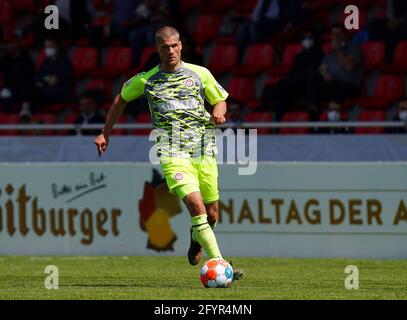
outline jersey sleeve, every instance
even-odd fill
[[[121,90],[121,96],[125,101],[129,102],[136,99],[142,95],[143,95],[145,86],[144,72],[131,78],[125,82]]]
[[[211,73],[208,69],[205,69],[203,76],[205,99],[208,102],[212,105],[214,105],[222,101],[225,101],[229,95],[223,87],[219,84]]]

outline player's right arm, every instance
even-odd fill
[[[119,93],[114,100],[109,110],[105,124],[103,129],[100,135],[96,137],[95,141],[98,151],[99,156],[106,151],[109,141],[109,137],[114,125],[117,121],[120,116],[123,112],[128,102],[122,98]]]
[[[129,80],[125,83],[120,93],[115,98],[109,110],[107,118],[103,129],[100,135],[96,137],[95,142],[98,151],[99,157],[107,149],[109,141],[109,137],[114,125],[126,107],[127,103],[137,98],[143,94],[145,85],[145,80],[144,73],[140,73]]]

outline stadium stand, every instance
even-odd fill
[[[349,31],[349,36],[362,47],[364,55],[364,88],[358,98],[344,102],[343,108],[347,111],[349,121],[370,121],[375,119],[384,120],[392,118],[395,104],[406,95],[407,55],[407,40],[401,37],[377,37],[369,34],[372,22],[385,17],[389,2],[385,0],[323,0],[303,1],[308,16],[300,23],[294,22],[295,32],[288,37],[287,26],[281,25],[275,34],[262,43],[251,43],[245,48],[243,56],[239,56],[236,40],[236,32],[239,26],[248,22],[258,1],[254,0],[187,0],[180,0],[178,12],[171,12],[170,17],[180,17],[167,22],[178,27],[182,33],[191,35],[196,45],[195,50],[203,56],[204,63],[232,96],[244,106],[245,121],[275,121],[272,106],[267,110],[258,110],[259,102],[256,98],[265,86],[275,83],[286,76],[296,55],[303,47],[300,42],[307,28],[319,28],[324,43],[323,48],[325,53],[331,52],[330,29],[337,21],[344,21],[346,16],[343,12],[343,7],[350,4],[359,6],[361,31],[368,35],[363,41],[356,37],[357,31]],[[89,27],[96,27],[103,41],[94,44],[91,32],[64,38],[64,43],[75,72],[74,94],[73,99],[86,89],[100,89],[105,113],[113,97],[126,79],[150,67],[155,48],[146,42],[140,54],[140,61],[136,64],[128,36],[129,30],[119,30],[114,22],[112,0],[96,1],[87,0],[89,4]],[[46,57],[41,41],[41,35],[27,29],[27,25],[42,14],[40,9],[54,1],[0,0],[0,39],[5,43],[18,36],[21,48],[28,50],[35,62],[37,70]],[[34,108],[30,123],[72,123],[72,118],[77,112],[72,101]],[[0,124],[21,124],[18,114],[8,114],[2,109],[0,99]],[[309,121],[306,110],[287,112],[282,121]],[[121,123],[147,123],[151,120],[147,113],[142,112],[133,118],[121,117]],[[291,133],[303,134],[312,132],[306,128],[280,128],[276,133],[284,134]],[[115,134],[148,134],[150,129],[125,130],[116,128]],[[358,128],[355,133],[383,132],[382,128]],[[20,134],[19,130],[0,130],[1,135]],[[276,39],[294,39],[282,47]],[[56,130],[45,130],[44,135],[56,134]],[[259,133],[271,133],[272,130],[262,128]],[[13,105],[13,113],[22,109]],[[319,119],[324,122],[323,111]],[[37,134],[30,131],[22,134]],[[167,10],[174,10],[169,4]]]

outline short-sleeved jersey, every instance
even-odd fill
[[[197,65],[182,62],[181,67],[173,72],[164,72],[157,66],[149,71],[141,73],[133,77],[125,83],[121,91],[121,95],[124,100],[129,102],[143,95],[147,98],[156,134],[156,141],[158,156],[195,157],[202,155],[212,155],[216,154],[215,125],[210,120],[210,114],[206,111],[204,103],[205,99],[211,106],[226,100],[228,94],[215,79],[208,69]]]

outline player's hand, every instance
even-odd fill
[[[102,133],[103,134],[98,135],[94,141],[95,145],[96,144],[99,156],[100,158],[101,154],[105,152],[107,148],[109,142],[109,138]]]
[[[224,123],[226,120],[225,116],[223,115],[212,114],[210,121],[215,124],[219,125]]]

